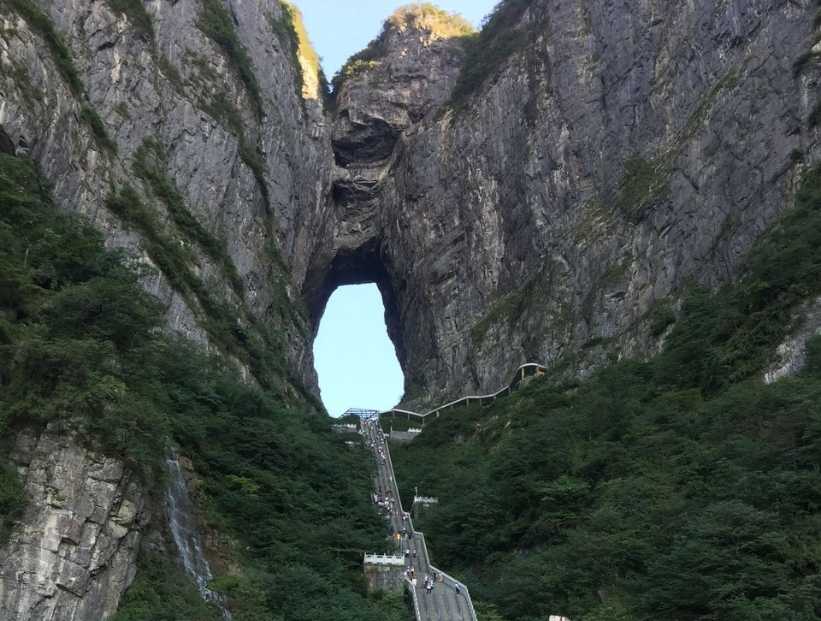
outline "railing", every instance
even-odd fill
[[[490,394],[465,396],[440,406],[424,413],[419,413],[407,410],[396,408],[380,412],[380,416],[402,415],[408,418],[415,417],[423,421],[428,417],[434,415],[438,416],[441,411],[463,405],[470,406],[473,401],[483,405],[487,402],[491,402],[504,395],[509,394],[518,387],[521,382],[528,377],[543,375],[547,371],[546,367],[536,363],[527,363],[518,368],[513,379],[509,384]]]
[[[404,567],[405,561],[404,557],[390,555],[368,554],[364,554],[364,564],[369,565],[395,565]]]
[[[444,585],[450,583],[450,586],[458,585],[460,591],[467,604],[470,617],[473,621],[477,621],[477,617],[468,588],[464,583],[454,578],[431,563],[424,533],[417,531],[413,525],[412,516],[404,511],[402,511],[414,535],[414,538],[421,541],[423,554],[427,565],[431,568],[432,571],[442,576]],[[416,595],[414,590],[414,598]]]

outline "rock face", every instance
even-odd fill
[[[691,281],[713,286],[732,277],[746,249],[790,202],[803,164],[817,159],[817,135],[806,123],[815,103],[818,73],[812,62],[800,64],[813,43],[814,2],[771,0],[673,3],[534,0],[529,3],[509,1],[501,12],[521,43],[457,109],[402,111],[407,101],[438,102],[448,98],[452,73],[438,74],[437,52],[419,44],[417,31],[391,38],[386,61],[362,68],[342,84],[333,134],[338,163],[347,169],[335,179],[335,221],[315,255],[306,285],[308,301],[317,309],[331,284],[368,277],[379,282],[387,301],[389,325],[408,379],[407,404],[497,389],[511,370],[524,361],[569,362],[578,374],[613,356],[644,356],[657,350],[659,335],[650,326],[661,305],[675,307],[680,290]],[[403,75],[415,61],[420,75],[433,66],[429,89],[388,79],[394,58],[400,59]],[[387,138],[356,160],[354,148],[380,135],[392,138],[401,129],[390,157],[386,156]],[[313,274],[327,275],[323,286]]]
[[[53,184],[56,203],[88,218],[105,234],[108,244],[133,251],[148,264],[159,265],[146,232],[105,208],[107,198],[130,185],[154,214],[157,228],[166,234],[166,246],[182,249],[191,274],[182,279],[161,269],[145,286],[167,303],[169,328],[238,357],[236,343],[220,343],[215,329],[208,328],[221,320],[213,310],[224,306],[239,330],[249,331],[257,323],[284,334],[284,347],[292,369],[308,368],[304,321],[296,311],[300,283],[326,194],[332,157],[321,101],[300,97],[293,44],[287,34],[282,6],[271,0],[234,1],[166,0],[119,4],[143,5],[150,29],[141,24],[139,12],[122,14],[111,10],[111,3],[34,0],[66,45],[80,85],[74,87],[46,42],[43,32],[4,2],[0,5],[0,125],[15,144],[23,144]],[[203,233],[196,238],[175,223],[175,212],[134,169],[135,157],[142,146],[158,143],[164,176],[178,191],[183,209],[224,249],[228,259],[203,249]],[[209,33],[216,15],[224,20],[217,25],[235,36],[233,57]],[[293,282],[284,272],[291,269]]]
[[[8,545],[0,549],[0,617],[5,621],[88,621],[108,618],[116,611],[121,594],[134,578],[141,531],[148,517],[145,511],[143,493],[119,462],[81,448],[76,439],[52,427],[37,436],[25,433],[19,436],[12,458],[24,480],[28,506],[20,528],[14,533]]]

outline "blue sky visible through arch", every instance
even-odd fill
[[[323,59],[323,67],[330,80],[333,75],[351,55],[361,50],[374,38],[378,35],[385,20],[397,7],[415,3],[405,0],[293,0],[294,4],[302,11],[308,32],[317,51]],[[478,27],[483,19],[493,8],[499,0],[442,0],[432,3],[447,11],[459,13],[472,22]]]
[[[375,284],[339,287],[332,295],[325,310],[314,345],[315,366],[318,373],[323,402],[331,416],[339,416],[348,408],[387,409],[397,404],[402,395],[404,378],[396,356],[394,347],[388,336],[384,318],[384,308],[380,292]]]

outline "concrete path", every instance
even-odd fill
[[[405,567],[408,586],[412,591],[417,621],[477,621],[468,590],[465,586],[432,565],[423,534],[414,530],[410,515],[403,510],[396,482],[388,444],[377,419],[362,421],[362,433],[368,446],[374,452],[377,468],[375,480],[375,499],[384,509],[390,522],[392,533],[401,547],[401,554],[406,555]],[[431,591],[425,588],[425,577],[435,577]]]

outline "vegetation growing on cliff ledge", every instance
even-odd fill
[[[402,494],[408,499],[417,485],[421,493],[440,497],[440,509],[426,513],[418,523],[428,536],[435,562],[460,568],[476,599],[492,602],[507,621],[526,621],[559,613],[583,621],[656,619],[660,621],[701,620],[744,621],[780,618],[802,621],[821,620],[821,549],[814,544],[821,518],[821,336],[810,341],[804,374],[767,386],[760,379],[777,345],[785,338],[800,302],[821,293],[821,169],[808,172],[794,207],[753,247],[740,280],[715,292],[694,291],[685,302],[661,355],[647,363],[625,361],[600,371],[585,382],[562,385],[540,380],[486,409],[463,410],[433,421],[411,445],[396,448],[393,455]],[[668,329],[668,316],[658,330]]]
[[[497,5],[494,10],[486,19],[481,31],[467,40],[467,56],[458,81],[451,98],[451,105],[458,108],[464,105],[469,97],[480,88],[483,84],[497,75],[505,61],[513,55],[524,48],[529,39],[529,33],[519,28],[521,19],[530,4],[529,0],[505,0]]]
[[[154,30],[152,21],[150,16],[146,10],[143,0],[106,0],[112,11],[126,16],[136,30],[142,34],[149,40],[153,40],[154,36]]]

